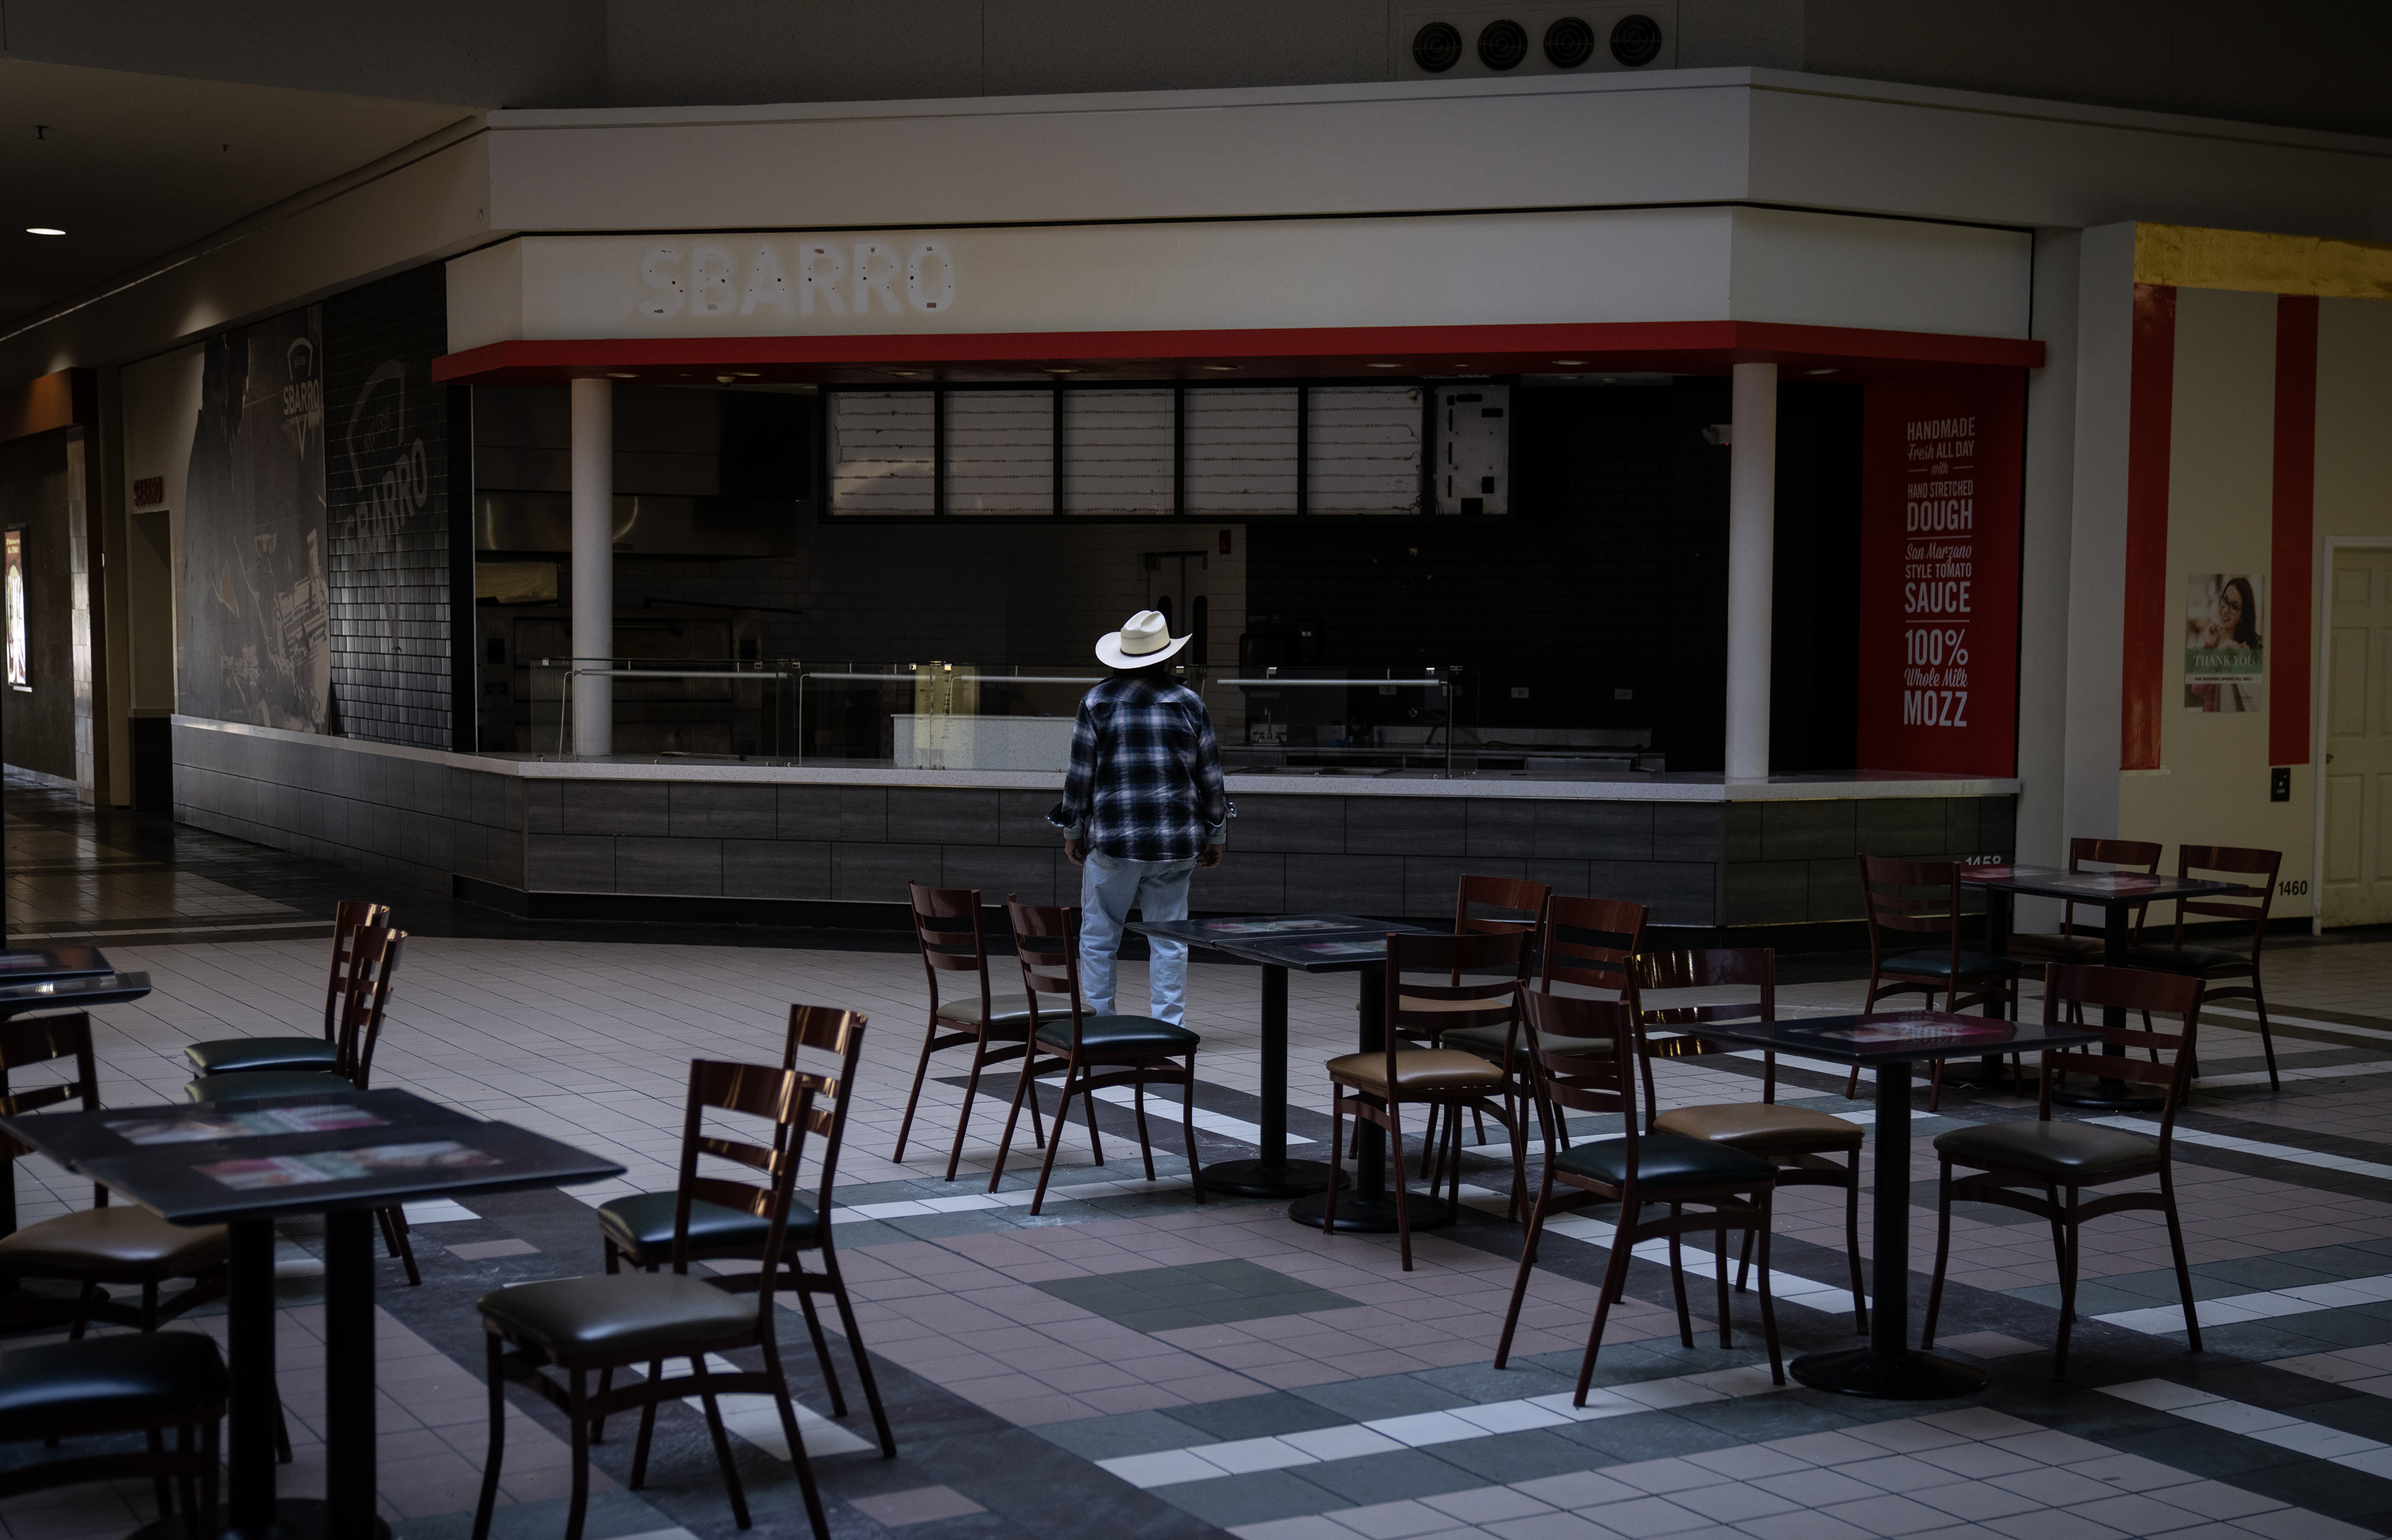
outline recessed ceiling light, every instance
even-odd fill
[[[1242,369],[1244,366],[1222,364],[1211,364],[1200,366],[1203,369],[1215,371],[1234,371]]]
[[[1082,371],[1075,368],[1047,368],[1043,370],[1051,374],[1075,374]]]
[[[879,370],[893,377],[911,378],[917,377],[922,371],[901,369]]]
[[[1835,368],[1822,368],[1805,370],[1805,375],[1815,376],[1831,375],[1840,371]]]
[[[760,371],[732,371],[736,377],[753,379],[761,377]]]
[[[612,379],[634,379],[638,377],[635,373],[628,372],[614,372],[610,371],[606,377]]]
[[[1373,369],[1389,369],[1402,368],[1401,364],[1389,362],[1387,363],[1371,363],[1365,366]]]
[[[27,226],[26,233],[38,236],[46,236],[53,237],[63,236],[67,233],[62,228],[41,226]]]
[[[1554,365],[1565,366],[1582,366],[1587,362],[1583,359],[1568,358],[1557,358],[1550,361]]]
[[[737,376],[728,373],[722,373],[716,377],[718,383],[728,384],[734,382]]]

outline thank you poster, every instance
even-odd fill
[[[2009,776],[2015,771],[2019,593],[2021,392],[2014,378],[1993,376],[1882,382],[1867,386],[1864,433],[1858,762],[1861,769]]]

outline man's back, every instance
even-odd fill
[[[1133,676],[1108,679],[1089,691],[1079,706],[1064,798],[1049,819],[1067,829],[1081,828],[1090,848],[1119,859],[1147,861],[1191,861],[1205,844],[1217,844],[1228,813],[1215,733],[1202,701],[1193,691],[1168,679]]]

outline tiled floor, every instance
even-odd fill
[[[875,1016],[838,1193],[836,1233],[901,1443],[890,1462],[838,1420],[799,1319],[784,1339],[810,1444],[841,1536],[1245,1536],[1252,1540],[1459,1536],[1805,1540],[1869,1535],[2060,1540],[2116,1534],[2335,1540],[2392,1523],[2392,943],[2270,944],[2268,972],[2285,1091],[2267,1090],[2252,1020],[2220,1015],[2204,1024],[2205,1088],[2184,1123],[2176,1169],[2208,1351],[2189,1356],[2157,1219],[2124,1215],[2087,1229],[2071,1379],[2048,1378],[2058,1290],[2045,1226],[1976,1204],[1956,1215],[1943,1348],[1992,1372],[1994,1388],[1964,1405],[1866,1403],[1769,1383],[1749,1295],[1735,1303],[1735,1347],[1716,1347],[1706,1253],[1693,1252],[1697,1347],[1679,1345],[1665,1267],[1639,1252],[1585,1409],[1567,1395],[1608,1241],[1607,1211],[1571,1220],[1544,1247],[1510,1367],[1490,1366],[1520,1233],[1501,1221],[1505,1164],[1472,1155],[1473,1200],[1457,1225],[1416,1237],[1417,1269],[1399,1271],[1391,1237],[1306,1230],[1268,1202],[1193,1203],[1170,1127],[1150,1184],[1138,1166],[1130,1106],[1098,1104],[1111,1163],[1097,1169],[1075,1120],[1044,1214],[1029,1215],[1026,1150],[987,1193],[1008,1080],[974,1111],[957,1182],[940,1181],[962,1094],[959,1055],[937,1064],[904,1163],[889,1158],[919,1043],[924,979],[901,937],[511,922],[428,894],[380,892],[412,933],[375,1079],[606,1152],[630,1170],[604,1186],[421,1208],[413,1216],[423,1287],[382,1267],[382,1505],[401,1540],[462,1537],[487,1438],[475,1296],[505,1284],[598,1270],[592,1202],[670,1184],[690,1057],[773,1058],[790,1001],[847,1004]],[[156,983],[148,1000],[97,1013],[109,1106],[180,1099],[182,1044],[197,1037],[315,1029],[331,902],[368,886],[333,869],[186,830],[76,809],[69,799],[11,781],[7,829],[14,936],[86,934]],[[734,1534],[696,1411],[667,1407],[646,1490],[629,1492],[627,1439],[597,1451],[592,1538]],[[1258,1118],[1254,971],[1199,964],[1190,1023],[1204,1035],[1199,1148],[1206,1160],[1249,1154]],[[1777,1314],[1788,1353],[1852,1344],[1840,1194],[1800,1187],[1779,1196]],[[282,1382],[299,1451],[283,1490],[305,1495],[322,1479],[315,1233],[285,1234]],[[1291,993],[1295,1152],[1325,1158],[1323,1060],[1352,1044],[1353,980],[1296,977]],[[499,1534],[510,1540],[560,1533],[566,1449],[547,1406],[515,1399]],[[80,1488],[0,1502],[0,1530],[19,1540],[120,1534],[149,1509],[146,1487]],[[2031,1113],[2010,1096],[1955,1090],[1916,1127],[1913,1267],[1931,1263],[1935,1131]],[[804,1533],[776,1421],[732,1410],[760,1535]],[[1761,1066],[1733,1055],[1661,1067],[1665,1104],[1753,1098]],[[29,1158],[16,1163],[20,1210],[28,1222],[88,1201],[88,1187]],[[1783,1098],[1867,1119],[1831,1067],[1786,1064]],[[1850,1009],[1857,986],[1815,961],[1780,996],[1793,1009]]]

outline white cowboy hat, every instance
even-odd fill
[[[1094,651],[1101,662],[1113,668],[1140,669],[1169,658],[1187,643],[1190,637],[1171,638],[1166,618],[1160,612],[1146,610],[1133,615],[1118,632],[1105,635],[1097,641]]]

